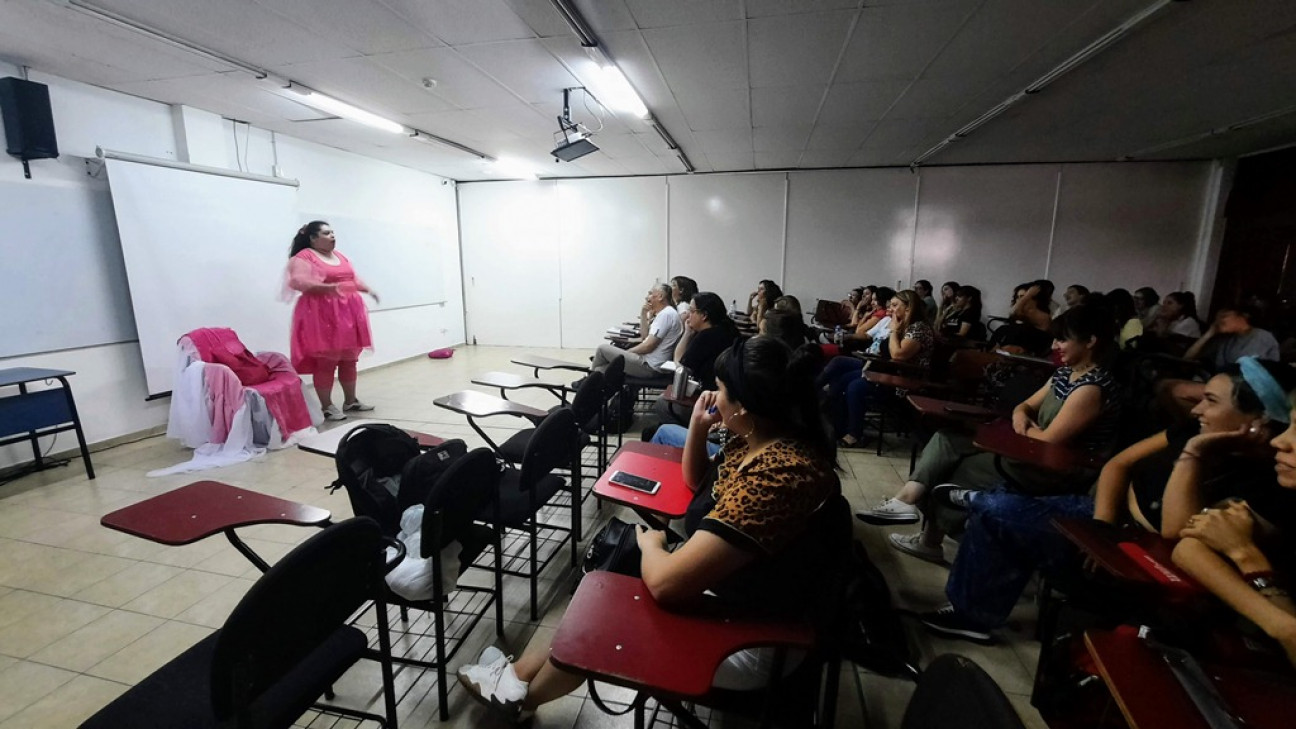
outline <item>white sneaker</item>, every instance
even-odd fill
[[[344,403],[343,410],[347,412],[366,412],[374,410],[374,406],[366,404],[358,400],[356,400],[349,403]]]
[[[346,420],[348,416],[338,409],[336,405],[331,405],[323,409],[324,418],[329,421],[341,421]]]
[[[917,506],[903,502],[896,498],[892,497],[884,500],[876,506],[870,509],[862,509],[856,512],[856,517],[866,523],[877,525],[916,524],[920,519],[920,513]]]
[[[479,659],[480,663],[461,666],[456,672],[459,683],[478,701],[510,717],[516,718],[520,716],[523,701],[527,695],[528,684],[519,680],[511,663],[511,657],[505,655],[495,647],[491,646],[485,649]]]
[[[910,535],[890,534],[889,539],[891,546],[897,550],[924,560],[938,564],[945,564],[943,546],[931,547],[923,544],[921,531]]]

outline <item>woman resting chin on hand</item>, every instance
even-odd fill
[[[1276,570],[1272,560],[1279,558],[1276,549],[1267,554],[1256,544],[1256,522],[1246,502],[1236,501],[1223,508],[1208,508],[1190,518],[1173,553],[1173,562],[1244,617],[1250,620],[1281,646],[1290,662],[1296,667],[1296,606],[1291,597],[1291,571]],[[1290,426],[1270,442],[1277,451],[1275,456],[1278,485],[1287,490],[1296,490],[1296,426]],[[1291,559],[1291,544],[1296,535],[1282,533],[1283,557]]]

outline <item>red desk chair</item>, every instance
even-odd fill
[[[684,704],[693,703],[724,711],[759,714],[763,725],[832,727],[840,669],[846,557],[850,546],[850,510],[844,498],[835,496],[815,513],[804,537],[786,550],[786,557],[815,567],[815,573],[831,575],[819,596],[801,594],[804,604],[817,609],[805,620],[730,617],[706,613],[677,614],[659,607],[640,578],[596,571],[584,576],[555,635],[549,658],[562,669],[595,680],[634,689],[635,727],[644,727],[648,698],[672,713],[685,726],[700,729],[706,726]],[[744,648],[773,647],[779,649],[768,686],[755,692],[713,688],[716,670],[727,657]],[[805,652],[805,656],[792,671],[783,671],[787,651]]]

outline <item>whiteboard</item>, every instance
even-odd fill
[[[663,178],[642,177],[601,180],[562,180],[557,182],[559,242],[561,291],[561,346],[567,348],[593,348],[601,344],[606,327],[637,317],[648,289],[657,281],[665,281],[666,235],[666,185]]]
[[[730,306],[735,302],[744,310],[747,298],[764,278],[783,284],[783,244],[786,176],[781,174],[705,175],[667,178],[669,203],[669,276],[686,275],[697,281],[700,290],[715,292]]]
[[[380,304],[370,306],[375,311],[396,309],[445,302],[442,268],[438,251],[443,233],[435,227],[319,212],[300,212],[301,224],[314,220],[328,221],[337,235],[337,247],[351,262],[358,276],[381,296]]]
[[[26,181],[0,182],[0,221],[4,221],[3,267],[9,273],[0,289],[0,311],[6,312],[0,330],[0,358],[135,340],[137,334],[130,313],[129,291],[109,191],[80,184]]]
[[[510,181],[458,186],[459,204],[463,223],[461,231],[467,335],[470,341],[479,345],[561,347],[560,301],[562,297],[556,185],[553,181]],[[609,313],[610,318],[622,317],[622,313]]]
[[[818,299],[841,300],[848,297],[850,290],[861,285],[895,286],[896,281],[909,279],[914,234],[917,176],[904,169],[864,169],[789,173],[788,228],[785,293],[797,296],[806,310],[812,312]]]
[[[281,301],[291,235],[299,226],[294,217],[295,187],[111,159],[107,167],[145,372],[149,395],[171,391],[177,338],[194,329],[204,327],[231,327],[250,350],[289,352],[290,308]]]

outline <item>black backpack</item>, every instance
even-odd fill
[[[370,517],[379,523],[384,535],[393,536],[399,533],[399,522],[402,511],[400,496],[401,486],[407,466],[422,455],[417,440],[401,429],[385,423],[372,423],[355,427],[345,435],[339,444],[335,456],[338,477],[330,486],[331,491],[345,486],[355,515]],[[462,441],[450,441],[459,444],[461,455],[463,451]],[[423,493],[435,481],[435,477],[425,488]],[[450,443],[444,443],[437,448],[444,448]]]
[[[430,492],[441,476],[456,460],[464,456],[468,451],[466,444],[462,439],[452,439],[425,450],[407,462],[402,470],[400,484],[396,497],[397,514],[402,514],[411,506],[425,503]]]
[[[893,605],[891,591],[883,574],[871,560],[863,544],[857,540],[853,540],[847,565],[848,576],[844,598],[844,621],[841,645],[842,655],[859,666],[886,676],[916,679],[918,674],[899,614]]]

